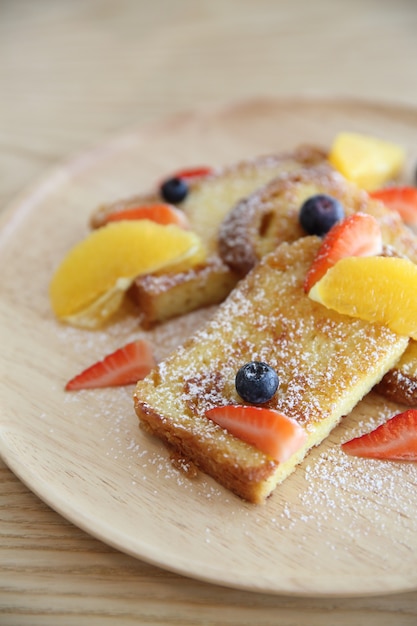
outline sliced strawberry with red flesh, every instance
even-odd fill
[[[189,179],[208,176],[213,170],[213,168],[206,166],[197,166],[199,167],[186,168],[180,169],[172,174],[169,178],[181,178],[189,180]]]
[[[285,462],[306,443],[307,435],[305,430],[294,420],[277,411],[255,406],[233,405],[214,407],[206,412],[207,417],[236,437],[250,444],[279,462]]]
[[[409,186],[403,186],[401,187],[388,187],[370,193],[370,197],[382,201],[389,209],[397,211],[400,215],[405,223],[412,225],[417,225],[417,188]]]
[[[315,283],[323,277],[327,270],[342,258],[352,256],[371,256],[381,254],[382,250],[382,238],[380,226],[373,216],[362,213],[355,213],[334,225],[325,236],[314,260],[307,273],[304,283],[304,289],[307,294]]]
[[[68,382],[65,387],[66,391],[93,388],[121,386],[135,383],[146,376],[156,364],[150,344],[144,340],[138,340],[127,344],[86,369]]]
[[[133,220],[148,219],[163,225],[173,224],[185,229],[189,229],[189,222],[184,212],[169,204],[155,204],[151,205],[145,205],[116,211],[107,215],[105,219],[105,223],[124,220]]]
[[[402,413],[396,415],[380,426],[371,432],[351,440],[341,445],[343,451],[350,455],[355,456],[387,460],[400,460],[417,461],[417,409],[409,409]]]

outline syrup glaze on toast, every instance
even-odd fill
[[[394,365],[406,348],[408,339],[397,335],[381,325],[374,325],[337,314],[310,300],[303,290],[304,276],[316,253],[320,242],[317,237],[304,237],[291,244],[284,243],[265,257],[238,285],[208,323],[137,385],[134,396],[136,413],[147,430],[161,438],[173,449],[236,494],[254,503],[260,503],[287,477],[311,447],[320,443],[334,427],[381,378]],[[281,384],[273,399],[265,405],[277,409],[297,421],[308,432],[307,444],[284,463],[278,463],[252,446],[232,436],[205,417],[205,411],[214,406],[241,403],[234,386],[235,373],[244,363],[251,360],[265,361],[277,370]]]

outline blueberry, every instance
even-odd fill
[[[257,361],[253,361],[247,363],[240,368],[236,375],[235,381],[236,391],[244,401],[254,404],[261,404],[266,402],[272,398],[278,388],[279,382],[278,376],[274,369],[265,363]]]
[[[300,210],[299,217],[300,224],[308,234],[322,236],[326,234],[334,224],[344,218],[344,210],[342,205],[339,201],[332,197],[324,194],[318,194],[307,199],[302,206]]]
[[[179,203],[183,201],[187,195],[189,190],[187,183],[184,179],[175,177],[167,180],[161,185],[160,191],[162,196],[165,201],[174,204]]]

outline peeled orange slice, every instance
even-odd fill
[[[111,223],[90,233],[87,237],[70,250],[57,269],[51,281],[49,292],[52,308],[58,318],[82,322],[84,317],[89,321],[87,325],[94,325],[96,320],[105,321],[120,305],[124,294],[136,276],[165,269],[186,269],[205,259],[205,252],[200,239],[196,234],[173,225],[161,225],[145,219],[138,221],[123,221]]]
[[[417,339],[417,266],[409,260],[403,258],[374,256],[376,257],[349,257],[340,260],[313,286],[309,293],[309,297],[331,309],[367,321],[385,325],[398,334],[408,336]]]
[[[122,278],[117,280],[114,286],[96,299],[91,304],[75,313],[60,318],[72,326],[83,328],[95,329],[102,325],[118,311],[122,307],[127,289],[131,286],[131,279]]]
[[[403,166],[405,159],[404,150],[398,145],[376,138],[356,133],[343,132],[336,136],[332,145],[329,156],[330,163],[347,178],[365,190],[372,191],[382,186],[388,181],[396,177]]]

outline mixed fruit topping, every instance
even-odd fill
[[[69,251],[55,272],[50,285],[50,298],[53,311],[59,320],[83,327],[95,328],[108,319],[120,308],[126,293],[137,275],[164,271],[178,272],[191,268],[204,261],[206,254],[202,241],[192,230],[185,214],[179,207],[187,196],[193,180],[210,176],[213,170],[206,166],[180,170],[159,184],[160,201],[126,208],[106,215],[102,225]],[[417,266],[408,259],[384,255],[380,225],[373,216],[360,212],[346,217],[342,204],[331,196],[320,194],[308,198],[300,208],[298,219],[305,233],[322,237],[322,244],[305,278],[304,290],[310,298],[341,313],[386,325],[397,333],[417,339]],[[257,448],[279,462],[284,462],[306,444],[307,434],[297,422],[278,412],[262,405],[272,399],[279,386],[278,374],[266,363],[250,360],[236,373],[235,388],[244,404],[214,407],[206,413],[207,417],[232,434]],[[417,226],[417,189],[413,187],[383,187],[401,171],[405,157],[403,149],[394,144],[356,133],[341,133],[335,138],[329,154],[329,162],[348,179],[400,214],[405,223]],[[73,390],[131,384],[146,376],[156,365],[151,344],[139,339],[124,346],[88,368],[68,382],[65,389]],[[343,444],[342,448],[347,454],[386,459],[417,460],[417,410],[409,410],[394,417],[374,431]]]
[[[381,229],[376,219],[372,215],[361,213],[355,213],[335,224],[325,236],[314,261],[307,273],[304,284],[304,289],[307,294],[317,282],[323,278],[327,271],[343,258],[354,256],[372,256],[381,254],[383,250]]]
[[[204,166],[179,170],[171,177],[161,183],[160,188],[160,192],[161,196],[165,201],[176,204],[181,203],[187,196],[189,192],[189,181],[198,178],[207,176],[212,172],[212,168]]]
[[[173,224],[162,225],[148,219],[124,220],[113,222],[93,231],[89,235],[70,250],[56,270],[51,281],[49,293],[52,308],[58,319],[77,325],[95,327],[109,318],[120,307],[126,292],[135,278],[139,275],[168,268],[172,271],[180,271],[189,268],[205,259],[206,254],[200,238],[195,233]]]
[[[417,461],[417,409],[410,409],[396,415],[372,431],[342,444],[343,451],[350,455],[355,456],[385,460],[413,461]]]

